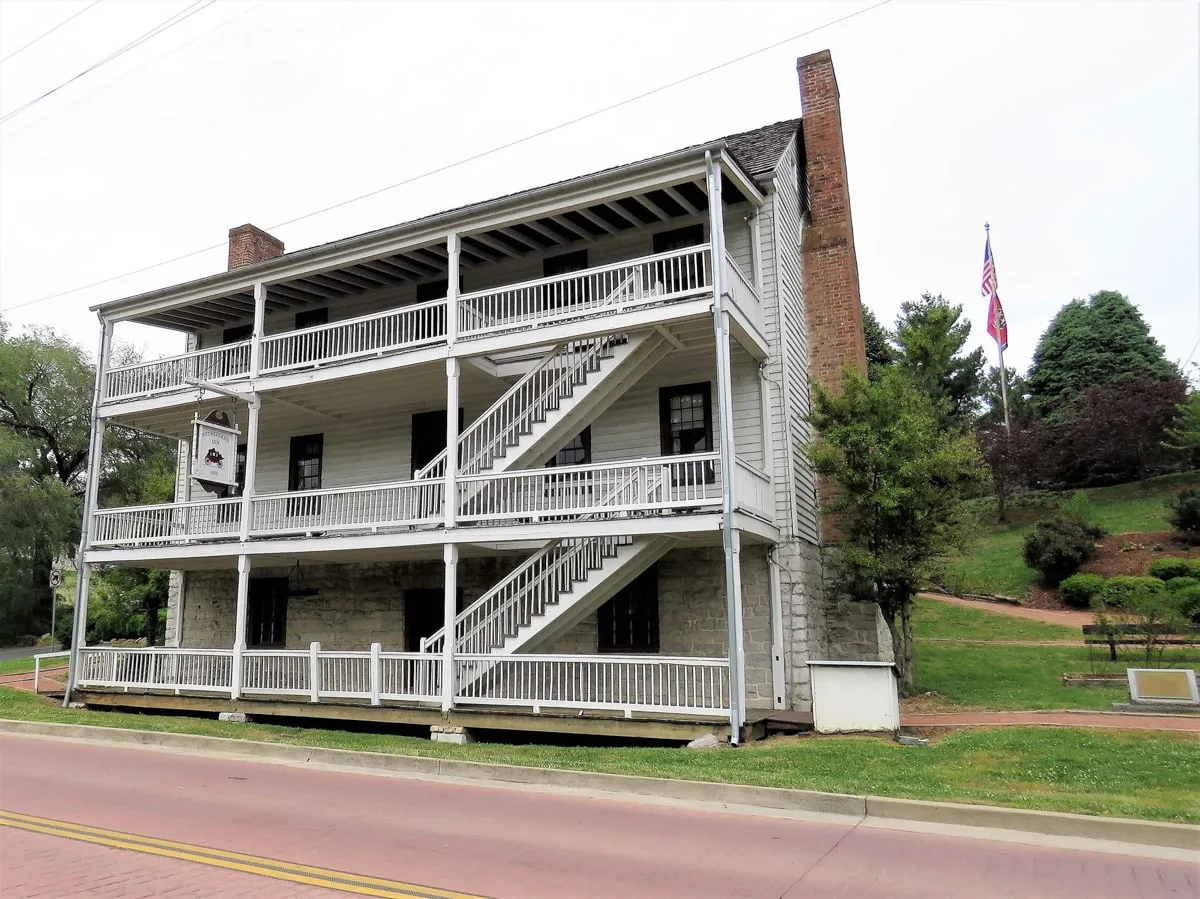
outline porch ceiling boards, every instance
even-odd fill
[[[614,235],[657,229],[674,221],[708,212],[708,197],[703,181],[686,181],[678,184],[637,191],[619,199],[574,208],[476,232],[462,231],[459,266],[465,271],[528,256],[552,254]],[[435,283],[447,279],[448,261],[444,243],[431,244],[269,285],[266,303],[267,313],[292,313],[342,299],[387,293],[408,284]],[[216,298],[155,312],[130,319],[148,325],[187,331],[199,331],[242,323],[254,317],[253,289],[248,288]],[[748,201],[735,182],[725,176],[722,188],[726,206]]]

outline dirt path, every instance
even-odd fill
[[[922,592],[921,597],[957,606],[1012,617],[1071,627],[1077,627],[1094,622],[1092,612],[1081,610],[1055,610],[1035,609],[1003,603],[961,599],[957,597]]]
[[[1200,716],[1136,714],[1105,712],[1071,711],[1024,711],[1002,712],[969,711],[958,713],[902,714],[902,725],[906,727],[1023,726],[1036,725],[1062,727],[1083,727],[1187,732],[1200,734]]]

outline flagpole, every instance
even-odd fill
[[[1004,361],[1003,350],[1003,342],[998,340],[997,342],[999,361],[999,377],[1001,388],[1004,419],[1004,424],[1007,430],[1011,431],[1008,394],[1007,387],[1007,374]],[[985,234],[987,237],[990,245],[990,223],[985,222]]]

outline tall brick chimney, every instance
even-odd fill
[[[830,54],[827,49],[797,60],[802,109],[801,186],[807,185],[809,217],[801,235],[802,278],[809,336],[808,345],[811,377],[832,393],[841,393],[843,373],[848,366],[865,373],[867,368],[859,278],[853,233],[838,88]],[[837,542],[840,530],[837,516],[823,511],[820,517],[821,543]],[[818,481],[818,502],[821,509],[827,509],[835,487],[820,477]]]
[[[241,267],[258,263],[283,255],[285,244],[268,233],[250,224],[245,224],[231,229],[229,233],[228,254],[228,269],[232,270]]]

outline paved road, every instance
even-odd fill
[[[2,896],[212,896],[297,897],[346,895],[518,899],[592,897],[855,897],[1123,897],[1200,897],[1200,869],[1183,861],[1167,861],[1033,845],[888,830],[842,821],[809,821],[587,797],[298,768],[229,759],[8,736],[0,740],[0,890]]]
[[[52,646],[32,647],[20,647],[0,648],[0,661],[6,661],[27,658],[37,654],[55,652],[61,651],[61,647],[57,645]]]

